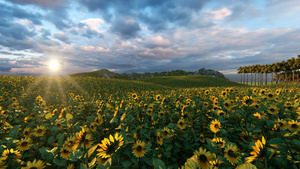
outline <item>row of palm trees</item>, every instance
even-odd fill
[[[273,81],[276,81],[276,84],[280,82],[300,81],[299,77],[300,71],[299,73],[300,65],[300,56],[299,54],[297,58],[291,57],[293,58],[286,60],[288,61],[283,61],[271,64],[261,65],[259,64],[241,67],[237,68],[238,72],[237,73],[241,74],[241,83],[245,83],[248,84],[248,77],[249,73],[251,77],[251,86],[253,82],[253,73],[254,75],[254,85],[258,84],[259,85],[263,85],[263,81],[265,80],[265,85],[266,84],[267,84],[268,79],[268,74],[271,73],[271,83],[273,83]],[[265,75],[265,79],[264,78],[264,73]]]

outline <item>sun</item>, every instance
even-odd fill
[[[51,60],[49,63],[49,69],[53,71],[55,71],[59,69],[59,64],[57,60]]]

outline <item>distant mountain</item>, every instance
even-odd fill
[[[202,68],[194,72],[187,72],[183,70],[177,70],[160,72],[148,73],[150,72],[140,73],[118,73],[112,72],[106,69],[103,69],[91,72],[78,73],[70,75],[71,76],[75,77],[78,76],[89,76],[96,77],[111,78],[124,79],[131,80],[135,80],[152,77],[161,76],[178,76],[197,75],[205,75],[214,77],[219,78],[226,79],[228,80],[223,74],[215,70]]]

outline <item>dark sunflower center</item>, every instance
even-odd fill
[[[216,124],[213,126],[218,129],[220,127],[218,126],[220,125]]]
[[[227,103],[225,103],[225,107],[229,107],[229,104]]]
[[[27,146],[28,144],[28,142],[22,142],[21,146],[22,145],[23,146]]]
[[[271,94],[269,94],[268,97],[270,97],[270,98],[274,96]]]
[[[179,125],[182,126],[183,124],[183,122],[180,122]]]
[[[164,131],[164,135],[168,135],[168,132],[166,131]]]
[[[234,152],[231,150],[229,150],[228,153],[228,155],[234,157]]]
[[[29,135],[29,133],[30,132],[26,131],[25,130],[24,135]]]
[[[207,157],[205,155],[201,154],[199,157],[200,162],[207,162]]]
[[[285,125],[283,123],[279,122],[280,127],[283,127]]]
[[[31,167],[28,169],[39,169],[36,167]]]
[[[44,131],[42,129],[38,129],[37,132],[38,133],[42,133]]]
[[[63,153],[68,153],[69,151],[65,149],[64,148]]]
[[[271,112],[275,112],[275,109],[273,108],[270,109]]]
[[[291,127],[294,128],[298,128],[298,125],[296,124],[292,124]]]
[[[248,99],[244,102],[247,104],[252,104],[253,102],[253,100],[252,99]]]
[[[142,149],[141,145],[140,147],[139,145],[137,148],[137,152],[138,150],[140,152]]]
[[[114,153],[116,148],[117,148],[116,143],[111,143],[111,145],[109,145],[107,149],[106,154],[110,155]]]

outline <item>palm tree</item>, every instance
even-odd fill
[[[257,63],[254,67],[255,79],[254,77],[255,81],[254,84],[255,82],[255,87],[256,85],[256,74],[259,73],[259,69],[260,65],[258,64]]]
[[[242,84],[242,79],[243,67],[239,67],[237,70],[239,71],[237,73],[241,74],[241,82]]]

